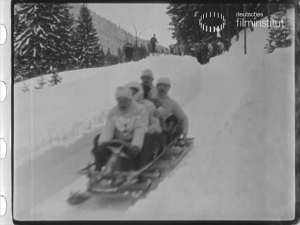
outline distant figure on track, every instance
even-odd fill
[[[128,42],[125,48],[125,50],[126,62],[130,62],[132,60],[134,52],[134,50],[131,44],[129,43]]]
[[[155,33],[151,39],[150,40],[151,48],[151,52],[154,56],[155,51],[156,43],[158,43],[158,42],[155,36],[156,36]]]

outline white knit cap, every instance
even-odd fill
[[[157,84],[167,84],[171,86],[171,84],[170,79],[166,77],[161,77],[163,78],[159,78],[157,82]]]
[[[154,80],[153,74],[151,70],[149,69],[147,69],[143,71],[141,77],[147,76],[150,77]]]
[[[125,85],[126,88],[134,88],[138,90],[138,92],[131,98],[136,101],[140,101],[143,98],[144,92],[142,85],[138,82],[136,81],[132,81],[134,82],[131,82]]]
[[[127,87],[121,86],[119,86],[116,91],[116,98],[120,97],[129,98],[127,99],[132,99],[132,94],[131,90]]]

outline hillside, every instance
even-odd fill
[[[123,29],[118,25],[98,15],[94,12],[91,9],[91,13],[93,20],[94,24],[98,34],[100,42],[103,47],[105,52],[106,52],[109,47],[110,49],[112,54],[117,55],[117,49],[122,47],[127,40],[132,43],[135,43],[135,37],[131,34]],[[75,19],[77,19],[80,11],[81,4],[70,4],[72,7],[70,11],[74,16]],[[148,45],[149,41],[138,38],[138,45],[142,44],[146,46]],[[158,45],[158,50],[161,50],[162,46]]]

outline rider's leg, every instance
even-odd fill
[[[144,142],[143,146],[139,154],[135,164],[135,170],[139,170],[140,169],[152,161],[153,153],[155,146],[159,145],[159,141],[156,139],[157,135],[156,134],[152,134],[146,133],[145,135]]]
[[[155,50],[155,44],[152,44],[152,53],[154,56]]]
[[[178,119],[175,115],[170,115],[166,120],[167,130],[169,134],[169,140],[167,141],[171,141],[178,136],[179,136],[183,133],[183,129]]]
[[[99,135],[96,135],[93,142],[94,146],[92,150],[93,151],[91,151],[95,158],[96,168],[97,171],[101,171],[102,167],[104,166],[111,154],[111,152],[107,147],[106,145],[98,145],[98,141],[101,135],[102,134],[97,134]]]
[[[102,167],[105,165],[111,154],[111,151],[105,145],[101,145],[96,148],[93,148],[92,153],[93,153],[95,157],[96,169],[94,170],[101,171]]]

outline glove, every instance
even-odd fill
[[[162,116],[164,113],[165,109],[163,107],[159,107],[156,111],[157,117],[162,117]]]
[[[98,146],[97,151],[103,151],[103,148],[104,150],[107,146],[107,143],[105,142],[103,142],[99,145]]]
[[[130,148],[126,150],[126,154],[130,157],[134,159],[137,158],[137,157],[139,153],[139,148],[137,146],[134,146],[130,147]]]
[[[187,134],[183,133],[183,139],[186,145],[190,144],[189,143],[189,141],[187,137]]]

